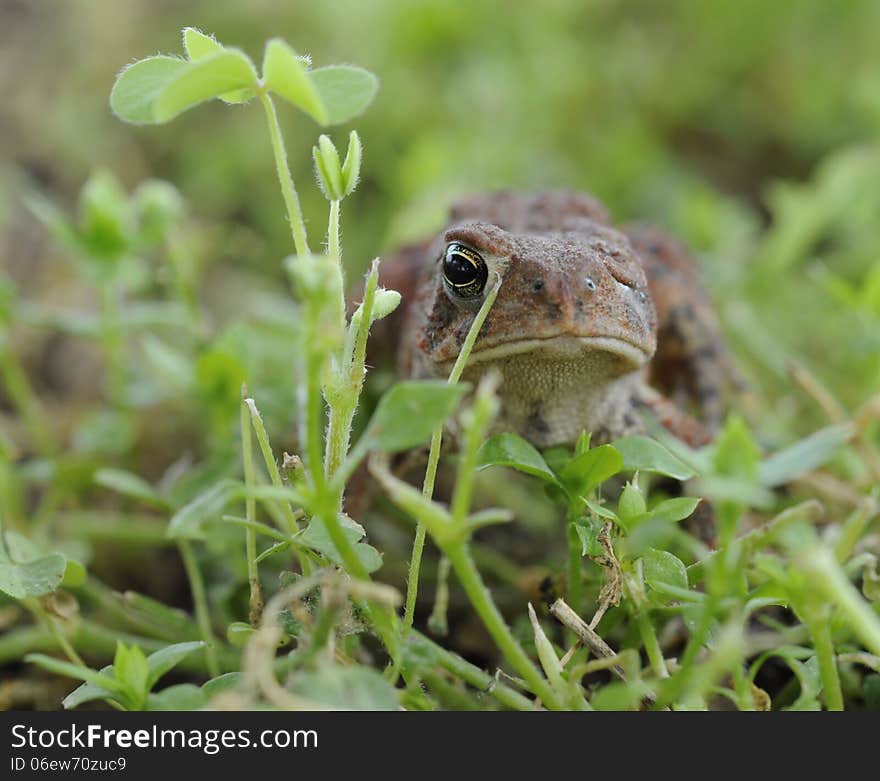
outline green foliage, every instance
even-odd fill
[[[162,124],[205,102],[262,104],[296,254],[285,262],[296,300],[281,294],[279,259],[291,251],[285,224],[271,207],[268,154],[249,109],[188,112],[173,130],[127,130],[77,84],[93,82],[60,46],[44,51],[54,99],[8,101],[13,116],[39,105],[39,120],[23,122],[14,162],[46,180],[53,199],[31,194],[27,203],[55,241],[49,257],[30,258],[28,235],[13,233],[13,265],[0,279],[0,388],[13,425],[0,427],[0,607],[15,600],[23,618],[0,638],[0,664],[21,661],[21,648],[56,648],[68,657],[27,656],[49,672],[85,682],[63,702],[71,708],[95,699],[134,709],[198,709],[220,696],[239,707],[460,708],[575,709],[709,708],[722,696],[741,709],[877,708],[880,649],[876,556],[880,271],[877,259],[880,159],[873,139],[880,111],[870,35],[878,20],[869,3],[828,11],[808,1],[792,34],[790,8],[766,2],[720,8],[679,1],[652,15],[562,1],[533,16],[488,3],[427,3],[416,15],[379,1],[366,16],[341,7],[264,9],[254,16],[203,3],[198,14],[255,51],[267,29],[292,30],[325,62],[331,44],[345,39],[348,56],[382,72],[385,96],[351,133],[344,160],[329,136],[309,137],[310,119],[325,127],[360,116],[376,95],[377,78],[348,64],[317,68],[278,37],[267,42],[259,69],[246,54],[190,27],[183,30],[185,58],[152,56],[122,70],[110,96],[115,115],[135,124]],[[751,387],[712,445],[695,451],[661,430],[592,447],[591,436],[543,453],[512,433],[489,434],[497,406],[490,383],[474,390],[454,381],[390,383],[378,352],[365,353],[371,327],[401,304],[400,292],[380,288],[375,264],[349,316],[346,275],[366,268],[377,249],[436,228],[449,197],[476,182],[488,187],[569,185],[597,192],[621,221],[638,216],[663,223],[697,247],[716,311]],[[418,628],[436,592],[433,624],[454,630],[440,645],[419,634],[396,610],[409,554],[411,520],[430,537],[420,595],[406,610]],[[545,579],[617,654],[571,649],[569,632],[529,604],[534,579]],[[444,472],[421,491],[400,478],[393,455],[436,443],[446,422]],[[100,37],[105,22],[93,13],[77,32],[107,59],[107,79],[130,54]],[[138,49],[154,52],[168,20],[144,6]],[[472,612],[489,633],[479,653],[490,673],[468,663]],[[327,209],[326,253],[309,251],[308,235]],[[307,172],[310,147],[319,186],[295,190],[293,172]],[[0,226],[12,216],[5,167],[0,173]],[[714,549],[693,533],[706,514],[715,522]],[[59,379],[48,356],[77,346]],[[58,26],[85,7],[76,1],[45,22]],[[388,496],[360,512],[362,485]],[[276,116],[273,98],[292,104],[307,117]],[[186,682],[152,691],[172,666]],[[19,74],[25,87],[41,79],[38,64]],[[148,169],[175,182],[152,179],[129,189]],[[87,357],[94,352],[104,368],[103,386]],[[281,121],[298,141],[287,154]],[[432,567],[432,545],[448,560]],[[54,346],[34,354],[34,338]],[[107,667],[85,668],[78,654]]]
[[[363,69],[351,66],[331,66],[311,71],[308,61],[298,56],[285,41],[275,38],[266,44],[261,77],[249,58],[240,50],[226,46],[192,28],[185,28],[184,43],[188,59],[159,55],[135,62],[119,74],[110,96],[110,107],[119,118],[132,123],[159,124],[167,122],[195,105],[216,98],[232,103],[239,103],[270,90],[307,113],[321,125],[341,124],[362,113],[373,99],[378,87],[377,78]]]
[[[29,597],[40,597],[53,593],[63,584],[67,586],[77,586],[83,582],[85,575],[82,565],[59,552],[41,553],[37,547],[26,538],[14,532],[5,532],[0,547],[0,591],[15,599],[25,599]]]
[[[153,698],[151,690],[160,679],[190,654],[204,646],[203,642],[187,642],[167,646],[147,656],[138,646],[127,646],[121,642],[116,645],[115,657],[112,665],[96,671],[40,654],[30,654],[26,659],[54,673],[86,681],[65,698],[64,707],[71,708],[98,699],[112,700],[128,710],[153,710]]]

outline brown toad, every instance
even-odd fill
[[[684,247],[655,228],[638,226],[621,231],[611,227],[607,210],[590,195],[562,190],[534,192],[501,192],[464,198],[453,205],[448,226],[434,239],[405,249],[382,265],[381,282],[404,293],[403,308],[391,326],[398,338],[398,363],[402,374],[418,378],[447,377],[486,291],[500,277],[500,291],[474,346],[464,377],[472,381],[491,367],[501,372],[499,430],[515,431],[540,448],[573,443],[582,431],[592,431],[594,443],[644,431],[641,410],[651,410],[668,430],[693,445],[705,444],[721,416],[721,390],[733,369],[707,298],[698,282],[695,263]],[[684,411],[691,404],[703,422]]]

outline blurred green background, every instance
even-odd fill
[[[347,61],[367,67],[381,79],[380,96],[366,114],[353,122],[366,144],[362,186],[345,207],[343,230],[347,266],[358,274],[371,258],[436,227],[455,193],[501,187],[569,186],[589,190],[606,202],[617,220],[651,219],[689,240],[705,260],[705,276],[736,351],[763,402],[749,413],[769,441],[809,429],[821,420],[813,404],[793,392],[784,367],[791,360],[804,364],[851,407],[880,386],[880,159],[876,142],[880,125],[880,4],[871,0],[831,3],[826,0],[629,2],[546,0],[540,3],[359,0],[334,2],[95,0],[4,0],[0,6],[0,210],[3,269],[13,277],[22,296],[75,301],[76,294],[62,284],[64,259],[17,197],[37,190],[73,211],[77,191],[94,168],[109,168],[131,189],[146,177],[163,177],[179,187],[200,225],[207,285],[230,287],[218,308],[220,320],[248,306],[248,291],[287,291],[279,260],[291,250],[264,124],[257,108],[212,104],[186,114],[167,127],[132,128],[110,116],[107,99],[115,75],[126,62],[159,52],[181,52],[180,28],[194,25],[259,58],[265,39],[280,35],[319,65]],[[326,204],[312,181],[310,151],[319,131],[305,116],[284,105],[281,117],[314,243],[323,232]],[[341,144],[349,127],[332,131]]]

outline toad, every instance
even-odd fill
[[[612,227],[607,210],[591,195],[565,190],[529,192],[505,191],[463,198],[453,204],[448,224],[435,238],[405,248],[381,265],[381,283],[403,293],[405,302],[389,326],[397,336],[399,373],[414,378],[446,378],[488,289],[500,278],[500,290],[476,341],[463,378],[472,381],[491,368],[501,373],[498,431],[515,431],[539,448],[573,444],[582,431],[592,432],[594,444],[645,431],[644,412],[651,412],[670,432],[693,446],[707,444],[722,415],[722,389],[736,375],[707,296],[699,282],[695,259],[682,244],[652,226]]]

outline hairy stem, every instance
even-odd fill
[[[274,104],[269,94],[264,91],[259,91],[259,96],[265,110],[276,167],[278,177],[297,254],[303,255],[310,254],[306,230],[299,199],[289,167],[287,154],[282,134]]]
[[[447,547],[445,551],[459,580],[471,603],[501,651],[519,675],[524,679],[531,690],[550,709],[563,710],[566,706],[528,657],[511,632],[494,602],[490,593],[480,576],[464,542],[459,542]]]
[[[251,525],[245,529],[246,555],[250,593],[249,606],[249,619],[252,626],[258,625],[262,611],[263,603],[257,562],[256,539],[256,531]],[[248,404],[243,400],[240,410],[240,423],[242,442],[242,455],[245,484],[248,489],[252,489],[255,485],[255,473],[253,459],[251,424]],[[256,521],[256,500],[250,496],[245,502],[246,519],[252,522]]]
[[[646,609],[642,608],[637,613],[637,623],[642,641],[654,674],[659,678],[667,678],[669,675],[659,642],[648,612]]]
[[[413,625],[421,563],[426,535],[426,529],[420,521],[417,525],[408,572],[403,631],[405,636]],[[449,384],[456,384],[460,379],[480,330],[496,298],[502,280],[497,277],[495,282],[488,292],[482,305],[475,317],[448,379]],[[423,495],[428,498],[432,498],[442,443],[443,425],[441,424],[434,431],[432,435],[427,468],[423,484]]]
[[[178,545],[189,582],[197,621],[202,639],[206,644],[205,653],[207,666],[211,676],[215,677],[220,674],[220,670],[217,655],[216,644],[211,625],[210,613],[203,579],[189,541],[181,540]]]

